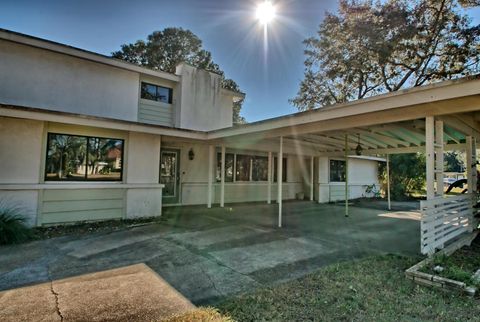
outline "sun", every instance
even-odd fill
[[[256,17],[259,21],[261,24],[266,25],[272,21],[275,17],[276,9],[275,11],[275,6],[269,1],[265,1],[259,4],[258,4],[256,12]]]

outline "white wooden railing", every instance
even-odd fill
[[[457,196],[444,198],[440,197],[430,200],[422,201],[420,207],[422,216],[421,221],[421,250],[422,254],[432,255],[439,249],[443,248],[445,244],[462,234],[468,232],[472,232],[474,228],[473,218],[474,208],[473,209],[475,195],[469,194],[464,194]]]

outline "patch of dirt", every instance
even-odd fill
[[[121,220],[113,220],[93,222],[84,222],[80,223],[59,225],[44,227],[37,227],[33,229],[35,237],[35,239],[49,239],[51,238],[69,235],[83,235],[98,232],[108,232],[121,230],[133,227],[164,222],[167,220],[160,217],[152,217],[148,218],[133,219]]]

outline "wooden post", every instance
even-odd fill
[[[427,196],[427,200],[434,199],[435,195],[434,186],[435,177],[434,173],[435,169],[435,157],[434,134],[434,117],[428,116],[425,121],[425,134],[426,140],[425,144],[426,152],[426,180]]]
[[[313,201],[314,199],[314,156],[311,156],[310,163],[310,201]]]
[[[225,186],[225,154],[226,150],[225,145],[222,145],[221,150],[221,188],[220,203],[220,207],[224,207]]]
[[[348,164],[349,163],[348,158],[348,134],[345,134],[345,217],[348,217],[349,215],[349,207],[348,202],[349,198],[348,189],[348,173],[349,169]]]
[[[444,192],[443,185],[444,157],[444,140],[443,125],[443,121],[435,121],[435,162],[436,192],[437,196],[443,196]]]
[[[213,184],[213,173],[214,153],[214,147],[213,145],[209,145],[209,154],[208,173],[208,188],[207,199],[208,197],[207,203],[207,207],[211,209],[212,204]]]
[[[283,169],[283,136],[280,136],[280,140],[278,158],[277,164],[278,164],[277,176],[278,192],[278,223],[278,227],[282,228],[282,199]]]
[[[271,204],[271,197],[272,179],[272,152],[268,152],[268,173],[267,178],[268,182],[267,191],[267,203],[270,204]]]
[[[473,150],[473,140],[472,136],[466,136],[466,161],[467,179],[468,193],[471,193],[477,189],[474,190],[473,186],[474,186],[474,177]],[[475,174],[476,176],[476,172],[475,170]]]
[[[388,206],[388,210],[391,210],[391,205],[390,188],[390,169],[389,154],[387,154],[386,159],[386,169],[387,175],[386,173],[387,185],[387,196]]]

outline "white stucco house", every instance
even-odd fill
[[[282,200],[294,199],[301,196],[319,203],[365,196],[367,186],[378,183],[378,162],[384,162],[386,154],[427,151],[427,173],[429,197],[434,199],[443,193],[434,189],[434,180],[443,180],[439,160],[444,149],[466,150],[473,163],[475,141],[479,136],[480,78],[473,77],[436,84],[239,126],[232,126],[232,105],[244,95],[224,89],[219,75],[181,63],[174,74],[144,68],[92,52],[6,30],[0,29],[0,198],[25,208],[33,225],[47,225],[70,222],[161,215],[162,208],[171,205],[205,205],[209,207],[238,202],[277,202],[279,206],[279,227],[281,223]],[[361,157],[354,153],[359,143],[363,149]]]

